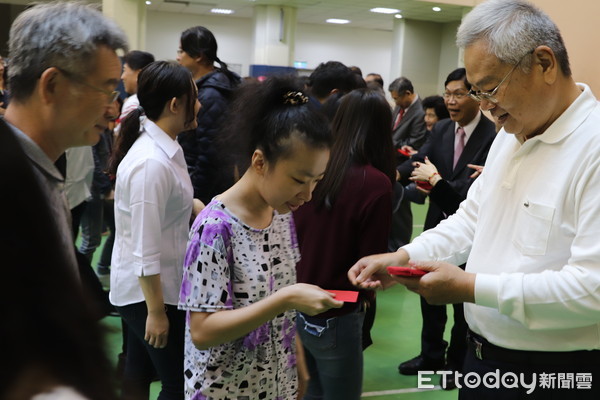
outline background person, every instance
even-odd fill
[[[357,89],[342,97],[340,106],[332,124],[334,143],[329,164],[312,200],[294,212],[298,235],[301,259],[297,266],[298,281],[336,290],[354,290],[346,276],[347,266],[352,264],[362,256],[386,250],[392,210],[392,184],[395,180],[395,159],[391,136],[391,112],[386,100],[375,90]],[[345,303],[343,307],[312,316],[299,312],[297,324],[300,337],[304,346],[308,369],[311,377],[305,399],[359,399],[362,391],[363,365],[363,323],[367,306],[376,307],[370,293],[363,290],[357,303]]]
[[[444,181],[464,198],[473,181],[471,177],[473,172],[467,164],[483,165],[496,134],[494,124],[482,114],[477,101],[467,95],[472,86],[466,79],[466,72],[464,68],[459,68],[449,73],[444,84],[444,101],[451,117],[436,123],[427,142],[417,154],[398,168],[402,176],[410,177],[414,168],[427,161],[439,167],[426,180],[434,180],[438,177],[445,177]],[[447,320],[446,305],[431,305],[421,297],[421,311],[423,323],[421,333],[421,351],[419,355],[400,364],[398,368],[400,373],[406,375],[415,375],[422,370],[438,370],[442,368],[449,371],[461,371],[466,353],[466,340],[467,326],[464,316],[462,303],[453,304],[453,322],[449,344],[444,339],[444,332]],[[430,200],[424,225],[424,230],[434,228],[449,215],[437,201],[438,197],[432,196]],[[441,387],[452,390],[455,386],[453,380],[447,378]]]
[[[150,380],[153,366],[159,376],[163,386],[158,399],[183,399],[183,334],[185,313],[177,309],[178,294],[181,283],[183,259],[188,228],[193,206],[193,191],[182,150],[176,139],[178,133],[187,129],[194,129],[197,122],[195,117],[200,107],[194,83],[188,70],[174,63],[161,61],[150,64],[141,71],[138,78],[138,95],[140,106],[123,119],[110,167],[112,174],[116,169],[115,208],[116,238],[112,261],[110,300],[116,307],[128,327],[126,362],[122,385],[124,399],[148,399]],[[140,127],[141,115],[145,117]]]
[[[354,72],[348,67],[342,63],[337,61],[327,61],[329,62],[320,63],[310,75],[306,84],[312,102],[317,106],[326,102],[331,95],[338,94],[340,96],[347,93],[356,88],[359,83]]]
[[[234,91],[241,82],[241,78],[235,73],[229,70],[227,64],[220,60],[217,54],[217,42],[212,32],[203,26],[197,26],[185,30],[181,35],[179,48],[177,54],[177,61],[191,72],[198,89],[198,99],[202,105],[197,117],[198,128],[180,134],[177,139],[182,146],[194,190],[194,197],[206,204],[211,201],[213,197],[230,187],[234,181],[235,172],[224,165],[218,150],[218,133],[230,103]],[[217,69],[215,62],[220,65]]]
[[[428,182],[432,187],[429,191],[418,187],[416,189],[429,196],[430,200],[440,207],[444,214],[451,215],[459,208],[461,202],[465,200],[467,194],[462,194],[452,187],[449,182],[440,175],[436,166],[426,157],[424,162],[417,162],[414,170],[412,171],[410,180],[415,181]],[[467,164],[467,167],[475,170],[469,177],[473,179],[480,175],[483,170],[483,165]]]
[[[435,95],[433,96],[429,96],[423,99],[422,102],[423,109],[425,114],[424,119],[426,127],[427,132],[430,133],[437,122],[443,119],[450,117],[446,105],[442,96]]]
[[[425,142],[427,138],[422,104],[410,80],[404,77],[393,80],[388,89],[396,105],[392,113],[392,140],[396,150],[411,151],[418,151]],[[393,206],[392,226],[388,243],[388,251],[395,251],[401,246],[410,242],[412,234],[413,221],[410,198],[405,193],[403,185],[397,185],[395,192]],[[397,152],[397,164],[401,165],[408,157]],[[400,178],[409,178],[400,174]]]
[[[132,50],[123,57],[123,70],[121,77],[125,90],[129,96],[125,100],[121,109],[120,120],[124,119],[129,113],[139,106],[139,101],[137,95],[137,82],[139,74],[144,67],[155,61],[154,56],[150,53],[144,51]]]

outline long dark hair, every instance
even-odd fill
[[[224,143],[229,145],[228,153],[234,156],[234,162],[242,173],[248,167],[253,153],[257,149],[262,150],[267,161],[274,164],[280,159],[288,157],[292,150],[290,138],[294,136],[300,139],[312,148],[330,148],[332,139],[328,121],[310,102],[297,78],[289,76],[273,76],[262,82],[251,82],[243,84],[236,94],[231,106],[222,137]]]
[[[197,26],[186,29],[180,36],[181,49],[187,53],[192,57],[204,57],[210,64],[217,62],[220,67],[220,71],[224,73],[230,80],[237,81],[238,77],[232,72],[228,68],[227,64],[219,59],[217,52],[218,47],[216,39],[212,32],[203,26]]]
[[[388,176],[391,182],[395,182],[395,169],[394,148],[391,137],[391,110],[386,100],[378,91],[369,89],[356,89],[344,96],[332,124],[332,129],[334,141],[329,162],[324,177],[315,190],[314,200],[318,208],[324,205],[329,208],[333,205],[348,171],[351,165],[371,165]]]
[[[140,117],[144,114],[152,121],[157,121],[160,117],[166,104],[174,98],[185,98],[187,102],[186,107],[186,125],[191,125],[196,117],[194,109],[197,98],[197,90],[189,70],[174,62],[162,61],[156,61],[143,68],[138,77],[138,90],[137,95],[141,106],[130,112],[121,123],[121,128],[114,147],[108,170],[110,174],[115,175],[119,164],[140,135]]]
[[[151,53],[143,51],[136,50],[132,50],[126,54],[123,58],[123,62],[125,63],[134,71],[142,69],[149,64],[155,61],[154,57]]]

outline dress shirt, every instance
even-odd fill
[[[398,114],[396,114],[397,117],[401,110],[403,110],[402,118],[409,110],[412,107],[419,101],[419,97],[420,96],[416,95],[410,105],[404,109],[398,106],[396,106],[397,111],[398,109]],[[393,125],[393,129],[395,129],[397,128],[396,119],[397,118],[394,118]]]
[[[91,197],[91,189],[94,171],[94,158],[91,145],[71,148],[66,150],[66,158],[67,164],[65,182],[65,191],[70,209],[73,209]]]
[[[478,111],[474,119],[469,122],[469,123],[462,127],[464,129],[465,133],[464,145],[466,146],[467,143],[469,139],[473,133],[479,123],[481,119],[482,114]],[[455,124],[454,132],[456,132],[460,125],[456,121]],[[454,148],[456,148],[456,146],[458,139],[458,135],[455,136]]]
[[[142,132],[120,164],[116,176],[115,199],[115,216],[116,236],[112,259],[110,300],[114,305],[121,306],[138,303],[145,300],[137,277],[160,274],[165,304],[177,305],[183,270],[183,261],[185,253],[191,213],[193,192],[182,150],[178,142],[170,137],[150,120],[145,119]]]
[[[545,132],[522,143],[502,129],[491,147],[483,174],[476,180],[458,211],[435,228],[426,232],[404,248],[414,260],[443,260],[459,265],[467,261],[467,271],[476,273],[475,304],[465,303],[465,315],[470,328],[498,346],[520,350],[563,351],[600,349],[600,106],[588,86],[578,83],[582,92],[570,106]]]

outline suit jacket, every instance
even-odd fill
[[[426,142],[427,134],[424,118],[424,113],[421,101],[418,97],[416,102],[411,105],[404,115],[399,125],[392,133],[393,142],[396,148],[400,148],[405,145],[409,145],[415,149],[418,149]],[[393,110],[392,129],[400,109],[397,105]]]
[[[413,168],[412,161],[423,161],[426,156],[436,167],[440,175],[456,193],[464,199],[473,180],[470,176],[474,171],[466,166],[469,164],[484,165],[490,147],[496,135],[495,125],[486,117],[482,115],[480,121],[467,142],[455,168],[452,167],[454,155],[455,125],[454,121],[446,119],[437,122],[434,126],[427,142],[412,159],[404,163],[399,169],[403,179],[408,177]],[[424,229],[429,229],[434,227],[440,222],[447,217],[443,210],[448,208],[448,205],[442,203],[454,201],[455,196],[450,197],[436,196],[430,196],[430,203],[425,222]]]

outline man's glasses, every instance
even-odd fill
[[[458,92],[451,93],[453,92],[445,92],[441,95],[445,98],[444,99],[448,100],[452,97],[453,97],[457,100],[461,100],[467,96],[471,94],[468,93]]]
[[[95,90],[104,94],[108,97],[108,104],[111,104],[118,99],[120,93],[117,91],[110,91],[100,88],[99,88],[84,81],[84,79],[59,67],[54,67],[70,79],[76,82]]]
[[[504,77],[497,86],[490,91],[474,91],[472,88],[468,93],[469,96],[476,101],[480,102],[485,100],[494,104],[498,104],[498,100],[495,96],[497,92],[500,87],[509,77],[526,56],[533,53],[535,49],[534,49],[523,56],[511,69]]]

